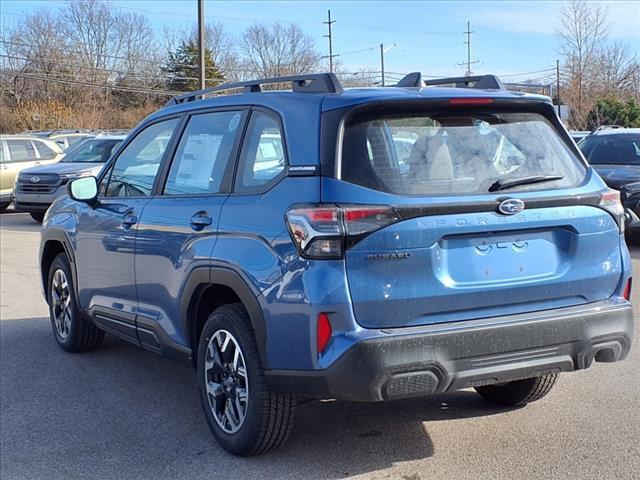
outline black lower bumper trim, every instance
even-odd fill
[[[425,395],[446,391],[505,382],[547,374],[588,368],[595,361],[609,362],[623,360],[630,350],[633,333],[633,317],[631,305],[622,299],[611,299],[603,302],[536,313],[494,318],[415,329],[395,329],[387,332],[385,336],[359,342],[349,349],[329,369],[309,371],[272,370],[265,372],[271,388],[279,392],[294,393],[320,398],[333,398],[358,401],[376,401]]]

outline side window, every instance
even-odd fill
[[[0,163],[5,163],[4,145],[4,141],[0,141]]]
[[[149,196],[151,192],[156,175],[165,151],[179,122],[177,118],[156,123],[144,129],[125,147],[116,160],[111,170],[105,196],[110,197]]]
[[[38,151],[41,159],[46,160],[52,159],[56,156],[56,152],[44,143],[45,142],[38,141],[32,141]]]
[[[243,112],[233,111],[193,115],[190,119],[185,129],[175,154],[173,162],[170,168],[164,191],[164,195],[191,195],[215,193],[219,192],[237,136]]]
[[[285,170],[286,160],[284,141],[279,121],[273,115],[257,111],[252,113],[247,133],[244,140],[236,179],[235,192],[246,193],[253,193],[261,191],[264,187],[277,177]]]
[[[21,140],[15,139],[17,140],[7,140],[7,144],[9,149],[10,162],[32,161],[36,160],[36,155],[35,150],[30,140],[25,139]]]

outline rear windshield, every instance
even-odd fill
[[[518,191],[573,187],[582,182],[586,169],[559,136],[552,125],[541,115],[534,113],[450,113],[429,115],[369,115],[346,125],[342,147],[341,178],[346,181],[383,192],[404,195],[445,195],[482,194],[493,190],[492,185],[547,175],[555,179],[538,183],[530,183],[508,189]]]
[[[597,164],[640,165],[640,134],[617,133],[615,134],[610,134],[589,136],[582,141],[579,146],[589,163]]]

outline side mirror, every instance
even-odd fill
[[[93,205],[97,201],[98,192],[97,179],[92,176],[88,177],[84,177],[73,180],[68,187],[69,196],[74,200],[84,202]]]

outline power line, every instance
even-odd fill
[[[102,89],[124,91],[136,93],[141,93],[157,95],[172,96],[181,94],[186,92],[176,91],[164,91],[158,90],[134,88],[117,86],[106,84],[96,84],[88,82],[84,82],[75,80],[62,79],[57,77],[45,76],[21,72],[5,71],[0,71],[0,75],[11,76],[15,76],[57,83],[84,86]]]
[[[143,74],[121,70],[111,69],[73,63],[60,62],[49,60],[43,60],[40,62],[62,67],[69,67],[89,70],[93,70],[117,75],[124,77],[131,77],[145,79],[158,79],[159,77],[168,79],[175,78],[171,75],[158,73],[148,74]],[[34,60],[27,57],[14,55],[0,54],[0,57],[22,61],[37,63],[40,61]],[[220,77],[210,77],[205,80],[213,82],[218,81],[224,81],[227,79]],[[186,77],[180,76],[179,80],[198,80],[198,77]]]

